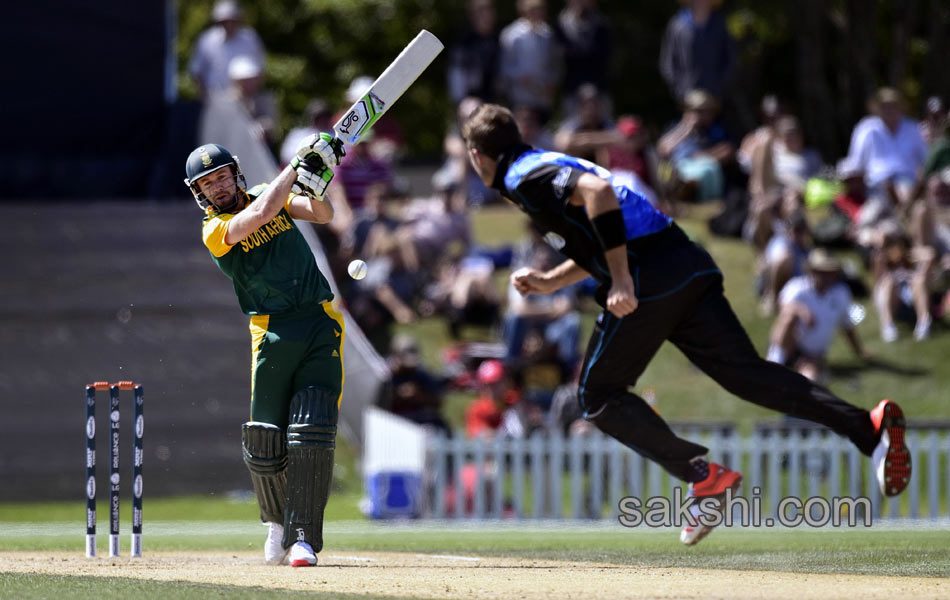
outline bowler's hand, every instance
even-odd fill
[[[638,305],[638,300],[635,293],[632,277],[628,273],[621,277],[613,279],[612,284],[608,293],[606,305],[607,310],[617,317],[621,318],[630,314],[635,311]]]
[[[530,294],[540,294],[542,295],[550,293],[549,287],[541,272],[535,269],[528,267],[524,267],[512,273],[510,277],[512,284],[515,288],[522,296],[526,296]]]

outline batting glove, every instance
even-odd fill
[[[342,141],[328,133],[321,133],[308,136],[297,149],[295,157],[291,161],[292,168],[296,169],[298,164],[302,161],[309,161],[313,162],[315,158],[319,158],[326,166],[333,167],[339,165],[345,153]]]
[[[315,156],[310,160],[299,160],[296,156],[294,160],[298,164],[294,168],[297,175],[295,185],[300,189],[301,193],[312,199],[323,200],[325,196],[327,189],[334,176],[333,170],[326,166],[320,157]]]

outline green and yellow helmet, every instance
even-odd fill
[[[246,190],[246,182],[237,157],[233,155],[223,146],[216,144],[205,144],[192,151],[186,161],[186,177],[184,181],[191,191],[197,203],[204,211],[213,210],[225,210],[232,207],[219,207],[213,204],[200,190],[197,184],[197,180],[213,172],[226,167],[230,167],[235,180],[236,188],[240,187],[242,192]],[[237,189],[235,189],[235,204],[238,196]]]

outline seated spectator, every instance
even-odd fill
[[[399,219],[393,217],[388,209],[390,191],[384,183],[374,183],[366,191],[364,208],[354,219],[352,225],[342,232],[343,240],[341,250],[348,258],[359,257],[367,260],[384,254],[401,223]],[[415,257],[414,252],[408,261],[403,252],[403,260],[408,264],[414,264]]]
[[[771,330],[767,359],[788,366],[810,379],[820,381],[823,377],[827,352],[835,332],[838,328],[844,333],[857,356],[867,358],[857,332],[851,322],[849,315],[852,298],[847,285],[841,281],[841,266],[839,260],[822,249],[815,249],[809,254],[807,264],[808,275],[791,279],[783,288],[779,297],[779,315]]]
[[[371,138],[374,134],[371,129],[364,137],[364,142],[348,147],[346,155],[340,165],[335,168],[335,182],[328,189],[328,197],[337,212],[334,219],[334,227],[343,230],[350,226],[354,218],[364,209],[367,191],[373,184],[381,184],[386,187],[394,183],[394,175],[390,164],[374,157],[370,153],[367,137]]]
[[[468,18],[465,30],[454,44],[448,50],[448,92],[453,103],[457,106],[467,97],[476,97],[485,102],[495,102],[498,86],[498,76],[500,47],[498,32],[496,28],[496,15],[494,0],[468,0],[466,13]]]
[[[188,64],[188,72],[196,82],[201,99],[206,100],[212,95],[226,91],[230,84],[228,70],[232,60],[239,56],[247,57],[256,63],[262,70],[266,62],[264,47],[256,31],[250,27],[244,25],[243,12],[237,2],[230,0],[218,0],[212,10],[212,26],[199,35]]]
[[[244,55],[233,58],[227,71],[231,82],[229,93],[246,111],[253,124],[255,136],[269,146],[273,147],[276,142],[276,130],[278,119],[278,110],[274,95],[263,88],[264,74],[262,65],[253,58]]]
[[[572,286],[565,287],[550,295],[529,294],[523,297],[512,285],[509,278],[508,303],[502,336],[508,352],[507,357],[510,362],[524,356],[525,337],[532,332],[540,333],[540,340],[535,342],[535,347],[547,343],[556,349],[556,356],[564,372],[571,373],[579,358],[580,317],[577,308],[577,298]],[[526,267],[545,271],[564,261],[563,257],[547,244],[536,229],[529,225],[529,236],[517,246],[511,267],[513,271]]]
[[[576,111],[569,115],[556,133],[554,140],[557,150],[599,164],[606,162],[606,149],[617,141],[614,125],[608,114],[603,97],[594,84],[583,84],[577,89],[576,96]]]
[[[413,304],[417,288],[417,279],[404,265],[402,254],[395,240],[391,236],[380,243],[378,256],[367,260],[367,274],[365,278],[354,282],[349,303],[350,313],[366,334],[371,343],[379,353],[385,355],[389,353],[392,334],[392,325],[396,322],[403,324],[411,323],[417,319]]]
[[[943,296],[950,301],[950,254],[950,167],[941,173],[928,176],[925,197],[913,206],[910,229],[913,243],[913,255],[928,298]],[[921,340],[929,335],[930,311],[925,318],[923,309],[917,307],[917,325],[914,336]],[[935,309],[939,311],[947,307],[938,303]]]
[[[828,247],[832,246],[849,247],[857,244],[859,225],[862,221],[861,214],[867,202],[867,197],[863,170],[847,157],[839,161],[836,170],[836,177],[841,187],[828,207],[828,215],[815,226],[813,236],[816,244]]]
[[[762,98],[760,106],[760,126],[743,136],[736,154],[736,160],[741,169],[747,174],[751,173],[753,157],[760,146],[775,137],[775,121],[784,114],[776,96],[768,95]]]
[[[402,222],[397,232],[397,238],[403,248],[411,252],[414,257],[406,261],[411,270],[416,271],[430,272],[441,257],[445,256],[451,248],[456,256],[467,253],[472,241],[470,220],[464,205],[465,200],[455,183],[443,172],[437,172],[432,181],[433,197],[416,199],[408,203],[402,214]]]
[[[680,121],[660,138],[657,147],[660,157],[672,164],[674,175],[687,184],[685,196],[690,199],[704,201],[722,197],[725,190],[724,167],[734,159],[734,147],[718,118],[718,101],[704,90],[692,90],[685,98],[683,115]]]
[[[931,130],[931,135],[933,135],[933,139],[929,146],[928,153],[923,167],[920,188],[923,187],[923,183],[932,175],[943,171],[950,166],[950,136],[947,129],[946,118],[941,122],[939,122],[939,127],[935,124]],[[915,194],[914,199],[921,194]]]
[[[750,198],[747,232],[752,232],[751,237],[756,247],[761,248],[762,240],[768,239],[776,233],[774,223],[777,207],[775,202],[783,201],[788,209],[790,205],[801,206],[804,200],[804,191],[807,180],[816,175],[822,164],[820,156],[813,150],[805,148],[801,130],[796,117],[786,115],[778,119],[761,144],[756,147],[752,162],[748,185]],[[789,215],[788,210],[780,211],[785,217]]]
[[[801,212],[795,212],[787,220],[784,227],[775,233],[766,246],[760,260],[759,271],[762,287],[762,296],[761,311],[764,316],[770,316],[774,313],[779,293],[790,279],[804,275],[810,245],[808,224],[805,215]]]
[[[605,161],[601,164],[612,172],[615,178],[627,178],[627,185],[643,196],[655,206],[660,208],[671,215],[675,214],[675,207],[670,203],[664,201],[665,197],[658,194],[660,190],[656,154],[648,139],[640,119],[631,115],[624,115],[619,118],[616,125],[616,131],[619,135],[607,149]]]
[[[451,336],[456,340],[461,339],[461,328],[466,325],[483,326],[493,326],[497,324],[500,312],[500,303],[493,279],[494,265],[489,258],[472,254],[454,260],[451,256],[444,257],[434,268],[437,277],[425,288],[425,314],[441,314],[446,317]]]
[[[941,98],[937,96],[932,96],[928,98],[925,107],[925,114],[919,125],[921,136],[928,148],[940,137],[945,133],[947,122],[947,114]]]
[[[536,148],[544,150],[556,150],[555,138],[543,127],[539,110],[531,106],[523,105],[517,107],[513,110],[513,114],[524,142]]]
[[[428,372],[422,364],[416,339],[409,335],[403,334],[395,337],[392,343],[392,352],[388,360],[392,377],[392,393],[389,410],[395,414],[421,425],[427,426],[450,436],[451,431],[441,415],[443,387],[443,382]]]
[[[919,340],[926,338],[929,334],[931,319],[929,308],[929,298],[923,265],[916,266],[912,256],[910,239],[902,230],[885,235],[881,246],[875,254],[873,264],[874,288],[874,299],[880,322],[882,341],[889,343],[898,339],[898,331],[895,322],[895,316],[911,322],[916,319],[915,338]]]
[[[853,130],[848,155],[864,170],[869,196],[903,205],[909,204],[921,168],[926,157],[927,148],[917,124],[903,113],[903,98],[898,91],[892,88],[880,88],[871,103],[871,114],[860,121]]]
[[[330,132],[333,126],[332,113],[327,103],[322,99],[313,99],[307,106],[305,113],[306,121],[304,125],[291,129],[285,137],[279,153],[280,162],[284,165],[288,164],[295,154],[296,150],[301,144],[304,139],[313,134],[323,132]]]
[[[465,418],[466,435],[470,438],[492,438],[499,434],[513,437],[524,437],[525,429],[517,414],[509,411],[520,402],[520,395],[509,372],[501,361],[490,359],[482,362],[477,369],[476,378],[480,392],[477,398],[470,403],[466,409]]]

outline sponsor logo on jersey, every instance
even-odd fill
[[[564,198],[566,187],[571,175],[571,167],[561,167],[553,179],[552,184],[556,196],[560,199]]]

